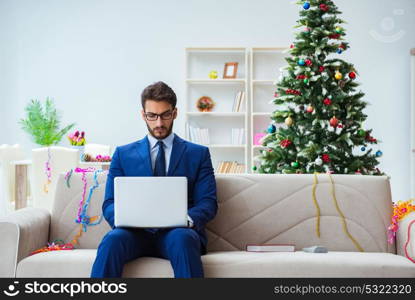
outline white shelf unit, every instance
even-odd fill
[[[185,82],[186,86],[185,93],[185,100],[186,123],[192,127],[209,128],[209,145],[213,167],[216,171],[218,166],[221,161],[234,161],[245,165],[244,173],[248,172],[248,151],[247,142],[249,141],[248,114],[248,103],[249,99],[248,88],[248,49],[243,47],[204,47],[200,48],[190,47],[185,49]],[[197,100],[203,96],[210,96],[216,104],[212,112],[199,112],[196,107]],[[237,75],[235,79],[222,79],[223,75],[224,66],[226,62],[238,62]],[[233,102],[238,91],[245,91],[245,99],[240,112],[232,112]],[[242,144],[232,144],[232,128],[244,128],[244,134]],[[213,70],[218,72],[218,79],[210,79],[208,75]],[[191,141],[188,130],[186,130],[186,139]]]
[[[257,172],[253,170],[253,166],[259,166],[259,161],[254,158],[260,154],[260,150],[264,150],[265,147],[258,145],[254,145],[254,138],[257,133],[265,133],[271,122],[271,115],[277,108],[273,102],[275,91],[276,93],[276,82],[282,73],[280,69],[288,65],[284,58],[289,55],[285,52],[287,48],[281,47],[254,47],[250,49],[250,91],[250,131],[250,160],[249,169],[252,174]]]

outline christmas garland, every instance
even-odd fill
[[[65,243],[61,240],[56,240],[46,246],[36,250],[29,254],[32,255],[37,253],[53,251],[62,250],[74,250],[74,245],[78,244],[78,240],[82,235],[82,233],[87,231],[87,226],[94,226],[100,224],[102,220],[102,215],[99,215],[91,217],[87,215],[87,212],[94,190],[99,187],[99,183],[97,177],[100,172],[103,172],[103,170],[95,170],[95,168],[90,168],[84,169],[80,168],[76,168],[75,171],[77,173],[82,173],[83,188],[83,192],[81,200],[79,204],[78,213],[75,222],[81,225],[78,232],[75,236],[70,243]],[[87,185],[86,174],[89,172],[94,172],[94,185],[90,188],[89,192],[88,197],[85,202],[86,189]],[[67,187],[70,188],[70,179],[73,171],[72,169],[66,173],[65,178]]]
[[[73,169],[72,169],[68,172],[67,172],[64,178],[65,178],[67,187],[70,188],[70,179],[72,175],[73,171]]]
[[[51,166],[50,168],[51,156],[50,147],[48,147],[48,159],[45,163],[45,173],[47,177],[47,181],[44,185],[43,189],[45,193],[48,193],[49,189],[49,186],[51,182]]]
[[[315,207],[316,205],[317,215],[316,232],[317,235],[320,239],[320,208],[316,198],[316,189],[318,182],[318,180],[315,172],[314,177],[314,182],[312,190],[312,196]]]
[[[38,253],[54,251],[61,250],[73,250],[73,245],[69,243],[65,244],[62,240],[55,240],[54,242],[50,243],[48,243],[48,246],[43,247],[32,252],[28,255],[33,255]]]
[[[86,232],[88,226],[94,226],[100,224],[102,220],[102,215],[98,216],[89,217],[87,214],[87,210],[91,200],[92,195],[94,191],[99,185],[97,178],[98,173],[103,172],[103,170],[95,170],[95,168],[88,168],[84,169],[80,168],[76,168],[75,171],[77,173],[82,173],[82,181],[84,182],[82,198],[79,205],[77,219],[76,217],[75,222],[80,224],[79,230],[76,236],[72,239],[71,244],[78,244],[78,238],[81,238],[82,232]],[[86,201],[85,200],[86,188],[87,184],[86,175],[89,172],[94,172],[94,180],[95,184],[90,188],[88,197]]]
[[[410,213],[415,212],[415,207],[412,203],[415,199],[411,199],[405,202],[399,201],[393,205],[393,214],[391,220],[391,224],[388,228],[388,242],[392,245],[394,241],[396,236],[396,232],[398,231],[399,227],[399,222],[409,215]]]
[[[404,246],[404,249],[406,257],[412,262],[415,263],[415,259],[410,257],[408,253],[408,252],[407,248],[410,241],[410,233],[412,225],[415,223],[415,220],[412,220],[408,226],[407,239],[407,240]]]
[[[410,199],[403,202],[399,201],[393,205],[393,214],[391,220],[391,224],[388,228],[388,243],[392,244],[395,240],[397,232],[399,228],[399,222],[405,218],[410,214],[415,211],[415,207],[412,203],[415,199]],[[407,240],[405,243],[404,248],[405,256],[411,261],[415,264],[415,259],[409,256],[407,248],[409,244],[410,240],[410,231],[412,226],[415,222],[413,219],[408,226]]]
[[[349,238],[360,252],[364,252],[364,250],[356,240],[350,233],[348,230],[347,226],[346,219],[339,206],[336,197],[335,192],[334,181],[330,173],[328,173],[330,179],[331,185],[331,193],[336,209],[342,220],[343,230],[344,232]],[[315,207],[316,205],[317,214],[316,233],[319,238],[320,236],[320,208],[317,201],[315,193],[316,188],[318,183],[317,176],[320,173],[315,172],[314,175],[314,180],[312,196]]]

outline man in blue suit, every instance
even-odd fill
[[[207,239],[205,231],[205,226],[207,222],[213,219],[217,211],[216,184],[209,149],[205,147],[184,140],[172,132],[174,120],[177,116],[176,96],[173,90],[163,82],[157,82],[144,89],[141,96],[142,108],[141,115],[147,126],[149,134],[142,139],[133,143],[117,147],[113,155],[111,164],[106,184],[105,197],[102,208],[104,217],[112,229],[103,238],[98,248],[97,255],[91,271],[91,277],[99,278],[106,277],[121,277],[124,264],[139,257],[146,256],[151,256],[169,259],[176,278],[204,277],[201,255],[206,254]],[[188,227],[161,229],[147,229],[114,227],[114,178],[119,176],[186,176],[188,181]]]

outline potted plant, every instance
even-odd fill
[[[86,141],[85,137],[85,133],[84,131],[80,132],[78,130],[68,135],[68,139],[70,143],[72,148],[79,150],[80,156],[81,161],[84,154],[84,150]]]
[[[32,100],[25,108],[26,118],[19,121],[22,129],[32,136],[34,142],[39,145],[48,147],[59,143],[64,135],[76,124],[74,123],[69,125],[60,130],[60,115],[55,107],[52,99],[47,98],[44,107],[41,102],[37,100]]]

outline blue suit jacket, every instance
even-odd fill
[[[203,253],[206,253],[207,238],[205,231],[205,224],[209,221],[213,219],[217,211],[216,183],[210,155],[209,148],[186,141],[175,134],[173,144],[167,176],[183,176],[187,177],[188,183],[188,214],[192,219],[194,223],[194,228],[201,238]],[[117,147],[113,155],[106,184],[105,197],[102,208],[104,217],[112,228],[114,228],[114,178],[120,176],[153,176],[148,138],[147,137],[127,145]]]

